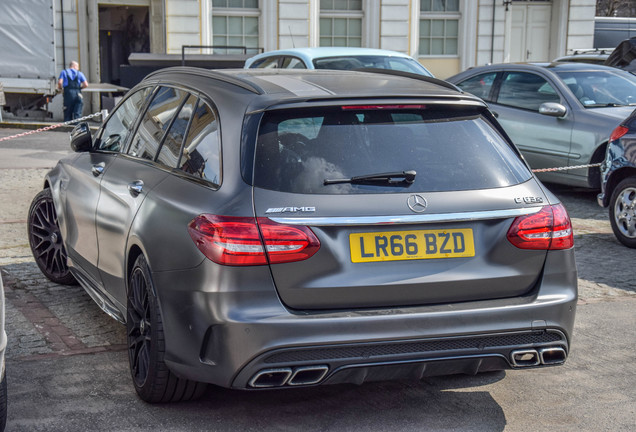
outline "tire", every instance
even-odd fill
[[[620,182],[613,191],[610,199],[609,208],[610,222],[614,233],[618,240],[624,245],[631,248],[636,248],[636,177],[629,177]]]
[[[6,369],[5,373],[0,384],[0,432],[4,432],[6,426],[7,418],[7,388]]]
[[[67,262],[67,255],[58,224],[58,220],[50,189],[46,188],[36,195],[31,204],[28,215],[27,227],[30,247],[36,263],[44,275],[53,282],[65,285],[76,285],[77,282],[69,270]]]
[[[144,256],[140,255],[136,260],[130,275],[128,284],[127,317],[126,323],[129,361],[133,384],[137,393],[141,399],[149,403],[176,402],[197,399],[205,392],[206,384],[180,378],[170,371],[164,361],[165,349],[165,343],[162,320],[157,299],[154,294],[153,285],[149,267]]]

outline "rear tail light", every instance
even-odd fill
[[[517,247],[523,249],[556,250],[573,248],[573,233],[570,219],[565,208],[562,204],[543,207],[540,212],[530,215],[519,217],[514,220],[508,232],[507,237],[510,242]]]
[[[188,226],[188,231],[195,244],[207,258],[219,264],[238,266],[260,265],[301,261],[307,259],[316,253],[320,246],[319,240],[309,228],[304,226],[292,226],[275,223],[267,218],[239,217],[222,216],[203,214],[192,220]]]
[[[626,127],[621,125],[614,129],[610,136],[610,141],[613,141],[618,139],[624,136],[629,130],[630,129]]]

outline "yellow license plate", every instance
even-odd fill
[[[473,233],[472,229],[449,229],[447,230],[425,230],[359,233],[349,235],[351,259],[353,263],[385,261],[410,260],[444,258],[471,257],[475,255]]]

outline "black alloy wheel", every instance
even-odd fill
[[[52,281],[59,284],[70,285],[78,284],[70,272],[67,262],[67,255],[59,228],[57,214],[54,205],[50,189],[46,188],[35,196],[31,204],[28,216],[28,235],[30,247],[36,262],[43,274]]]
[[[149,267],[144,256],[140,255],[136,260],[129,277],[128,285],[127,318],[126,322],[127,332],[129,363],[134,387],[141,399],[150,403],[173,402],[197,399],[205,392],[206,384],[179,378],[170,371],[164,361],[165,349],[165,343],[162,320],[157,299],[155,296]]]

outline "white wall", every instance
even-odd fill
[[[199,0],[166,0],[166,32],[167,54],[181,54],[181,49],[182,45],[203,45],[201,37],[201,6]],[[187,52],[193,53],[196,51],[188,51]]]
[[[567,35],[566,50],[570,51],[577,49],[593,48],[594,30],[594,19],[596,11],[596,0],[570,0],[569,11],[569,17]],[[567,54],[564,52],[558,55]]]

